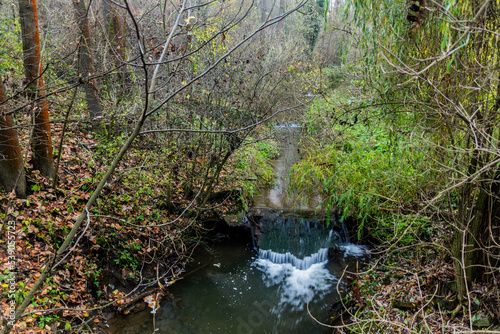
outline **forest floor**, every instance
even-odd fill
[[[200,223],[201,219],[189,210],[182,218],[177,216],[189,206],[190,201],[182,191],[174,191],[170,196],[172,205],[166,205],[167,192],[161,168],[139,169],[124,173],[129,166],[136,166],[142,157],[138,150],[123,159],[115,174],[105,187],[95,207],[90,210],[90,215],[70,247],[32,301],[25,314],[16,324],[12,332],[21,333],[53,333],[104,332],[106,320],[115,312],[128,313],[135,303],[146,298],[151,307],[161,296],[161,290],[179,279],[195,245],[199,244],[207,228]],[[15,198],[14,194],[0,194],[0,206],[5,209],[0,228],[0,282],[1,286],[0,303],[3,319],[7,319],[35,282],[44,267],[55,253],[72,226],[106,169],[105,159],[96,154],[98,141],[87,132],[75,128],[66,134],[61,155],[61,167],[58,185],[54,188],[51,181],[32,169],[28,162],[28,196],[24,199]],[[220,218],[235,208],[235,200],[231,196],[204,215]],[[53,131],[53,143],[59,143],[61,129],[56,127]],[[172,189],[182,189],[182,176],[172,184]],[[223,190],[226,183],[222,182],[216,190]]]
[[[422,244],[403,249],[377,249],[381,252],[374,257],[370,263],[358,273],[352,272],[346,275],[346,279],[350,284],[351,290],[347,297],[333,305],[331,311],[331,325],[336,326],[332,333],[471,333],[471,330],[479,330],[500,331],[498,303],[500,293],[499,288],[500,277],[492,277],[485,283],[474,283],[470,290],[471,302],[458,314],[453,314],[458,304],[454,288],[454,270],[447,252],[436,244]]]

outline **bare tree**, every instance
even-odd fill
[[[109,0],[102,0],[102,7],[104,19],[104,23],[109,54],[111,55],[115,65],[118,69],[118,79],[122,89],[124,89],[125,83],[129,77],[129,73],[127,67],[122,65],[127,61],[127,46],[125,33],[126,29],[123,16],[125,14],[123,9],[114,4]]]
[[[167,134],[183,134],[175,139],[180,143],[185,143],[188,134],[199,134],[209,139],[201,151],[205,153],[203,157],[205,175],[203,180],[195,185],[197,193],[189,207],[196,202],[203,206],[211,191],[216,187],[221,170],[228,158],[254,128],[291,108],[274,100],[270,103],[260,102],[260,98],[266,93],[273,94],[281,83],[285,81],[288,66],[267,66],[271,69],[258,74],[253,71],[261,59],[243,58],[250,55],[243,52],[237,56],[237,50],[244,50],[260,32],[276,24],[304,6],[307,1],[297,1],[296,5],[280,15],[267,17],[265,22],[257,25],[245,25],[255,7],[254,1],[242,1],[235,6],[216,1],[200,3],[189,0],[183,0],[180,6],[175,5],[176,19],[162,45],[145,46],[144,40],[149,40],[147,34],[147,23],[141,22],[127,0],[118,2],[127,12],[129,23],[134,29],[134,36],[130,38],[136,46],[128,63],[143,80],[140,108],[129,112],[134,118],[127,132],[127,137],[100,180],[72,228],[54,255],[48,258],[40,276],[17,309],[14,321],[8,323],[0,333],[9,333],[15,321],[22,317],[31,300],[52,272],[75,248],[70,246],[84,222],[91,224],[89,210],[94,206],[103,189],[114,173],[119,163],[134,143],[145,138]],[[213,100],[202,90],[203,86],[226,92],[225,96]],[[233,68],[233,73],[241,73],[237,80],[232,80],[229,72],[224,70],[230,62],[240,65]],[[201,98],[191,102],[190,97],[195,94],[208,98],[212,103],[198,104]],[[211,17],[221,19],[201,21],[200,17]],[[244,76],[251,84],[245,87]],[[230,108],[238,102],[239,108]],[[270,73],[276,73],[281,75],[274,77]]]
[[[13,126],[13,119],[11,115],[6,113],[8,107],[5,105],[6,97],[6,93],[2,78],[0,76],[0,185],[7,191],[15,190],[18,197],[26,197],[26,181],[23,161],[17,133]]]
[[[34,168],[39,170],[44,175],[53,178],[55,175],[51,137],[51,132],[48,107],[42,75],[43,71],[41,62],[40,43],[36,0],[19,0],[19,5],[20,19],[22,31],[25,75],[27,85],[30,98],[33,102],[33,118],[32,157]]]
[[[75,20],[78,26],[81,38],[79,44],[79,73],[85,89],[88,107],[94,132],[100,132],[102,129],[102,113],[99,98],[99,92],[95,75],[94,63],[92,53],[92,42],[88,19],[88,10],[83,0],[75,1],[73,3],[75,11]]]

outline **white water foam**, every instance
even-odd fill
[[[308,302],[314,298],[319,297],[329,292],[335,280],[334,276],[330,274],[329,270],[325,266],[327,262],[326,256],[328,251],[326,248],[326,255],[322,250],[314,255],[321,253],[318,257],[318,259],[325,254],[325,258],[322,262],[311,263],[313,256],[302,259],[298,259],[292,255],[282,254],[281,258],[275,252],[273,258],[278,260],[284,263],[275,263],[272,259],[266,258],[260,258],[255,261],[253,265],[258,269],[263,272],[263,281],[267,287],[277,286],[280,299],[279,306],[273,310],[278,313],[284,308],[290,308],[294,311],[299,311],[303,310]],[[291,262],[299,263],[304,269],[294,266]],[[292,259],[290,262],[284,261]]]
[[[359,257],[363,256],[367,253],[368,247],[365,245],[358,245],[350,243],[346,244],[343,244],[338,247],[344,252],[344,257],[350,256]]]
[[[339,239],[340,243],[339,247],[344,253],[344,257],[350,256],[357,257],[362,257],[368,253],[368,247],[365,245],[360,245],[352,244],[350,241],[349,233],[346,225],[342,223],[341,230],[339,234]]]
[[[299,128],[302,126],[299,124],[292,123],[290,124],[280,124],[273,126],[277,129],[284,128]]]
[[[290,264],[294,267],[300,270],[305,270],[309,268],[314,264],[327,261],[328,257],[328,248],[321,248],[317,253],[307,256],[302,259],[298,258],[289,252],[284,253],[278,253],[271,250],[259,250],[259,258],[269,260],[273,263],[278,264]]]

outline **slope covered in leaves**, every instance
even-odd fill
[[[179,279],[195,245],[199,244],[207,228],[201,223],[208,217],[219,219],[241,206],[239,191],[212,203],[212,210],[198,210],[194,208],[192,191],[185,186],[190,169],[177,165],[175,178],[169,177],[171,165],[163,162],[161,152],[149,150],[151,142],[138,141],[134,149],[129,152],[110,181],[106,185],[95,206],[89,210],[89,216],[70,248],[58,259],[59,263],[32,301],[24,316],[13,329],[29,333],[46,333],[58,330],[74,333],[90,329],[95,332],[102,331],[106,319],[113,311],[126,312],[128,307],[145,296],[166,287]],[[0,193],[0,202],[3,208],[0,247],[0,283],[2,287],[0,307],[4,316],[8,316],[11,299],[8,279],[15,275],[16,292],[14,300],[19,303],[36,281],[47,262],[55,253],[85,205],[120,142],[118,138],[94,138],[78,125],[69,128],[63,143],[58,184],[54,189],[52,181],[29,169],[30,195],[24,199],[15,198],[13,194]],[[251,183],[255,187],[263,162],[252,162],[260,155],[250,146],[236,154],[221,174],[219,183],[215,190],[238,189]],[[10,220],[15,223],[14,271],[9,265],[7,225]],[[59,142],[62,128],[55,128],[54,141]],[[262,164],[260,170],[254,163]],[[186,164],[193,162],[184,158]]]

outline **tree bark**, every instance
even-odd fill
[[[25,78],[28,84],[28,90],[30,98],[34,101],[34,108],[33,121],[34,123],[32,145],[32,159],[34,168],[40,171],[42,175],[53,178],[55,174],[54,167],[52,143],[47,100],[44,96],[46,95],[42,76],[40,45],[38,20],[36,0],[19,0],[19,8],[23,42],[23,59],[25,70]]]
[[[122,18],[119,14],[116,8],[112,5],[111,0],[104,0],[102,3],[107,35],[110,45],[109,51],[113,58],[117,67],[121,66],[123,62],[127,60],[127,54],[124,39],[125,29]],[[121,85],[123,86],[130,76],[126,69],[120,69],[118,72],[118,77]]]
[[[467,295],[467,289],[476,276],[474,266],[479,264],[477,260],[478,233],[483,221],[483,212],[486,208],[487,200],[487,195],[484,190],[471,187],[470,185],[466,185],[466,190],[463,194],[466,198],[462,201],[460,209],[463,212],[459,216],[460,221],[452,242],[452,253],[454,260],[454,265],[458,299],[461,303]],[[472,207],[467,207],[467,205],[472,205]],[[468,202],[473,200],[473,203]]]
[[[26,181],[25,174],[17,132],[13,128],[13,120],[11,115],[5,114],[7,110],[6,105],[0,104],[0,186],[9,192],[15,190],[17,197],[26,197]],[[3,80],[0,76],[0,102],[2,102],[6,100],[5,88],[3,84]]]
[[[267,22],[266,21],[267,15],[266,11],[267,7],[266,4],[266,0],[259,0],[258,3],[258,7],[260,11],[261,17],[261,23]]]
[[[75,19],[79,28],[81,37],[79,47],[79,69],[84,85],[88,107],[94,133],[103,131],[101,121],[102,113],[99,99],[97,81],[93,77],[95,74],[93,59],[91,51],[91,37],[87,14],[87,9],[84,0],[77,1],[73,1],[75,12]]]
[[[284,25],[284,21],[282,20],[281,20],[278,25],[278,48],[281,52],[282,46],[282,41],[284,33],[283,29]],[[279,15],[283,15],[283,14],[285,11],[284,0],[278,0],[280,1],[279,8]]]
[[[490,246],[495,236],[490,233],[498,224],[498,206],[500,205],[498,196],[500,189],[497,175],[489,182],[481,187],[473,188],[469,189],[469,195],[471,200],[465,204],[471,205],[469,209],[465,208],[460,208],[469,212],[465,215],[461,215],[460,218],[464,219],[459,229],[456,230],[452,243],[452,254],[454,258],[454,264],[459,301],[463,301],[467,294],[467,290],[473,281],[479,279],[485,273],[485,269],[488,265],[488,259],[496,263],[494,255]]]
[[[490,233],[492,224],[496,227],[498,223],[496,212],[499,200],[499,193],[500,187],[498,178],[500,174],[498,169],[489,169],[482,173],[477,183],[467,183],[462,189],[461,199],[459,209],[459,219],[452,243],[452,254],[454,258],[454,264],[459,301],[462,302],[471,283],[483,275],[491,257],[493,248],[489,248],[489,244],[494,240],[495,236]],[[479,136],[475,133],[470,133],[469,137],[478,137],[476,145],[482,150],[474,150],[470,159],[467,174],[471,176],[484,169],[489,162],[496,158],[488,152],[495,152],[498,148],[498,138],[496,146],[483,138],[493,138],[496,124],[491,121],[497,119],[500,106],[500,82],[495,87],[491,86],[492,95],[496,94],[495,104],[489,108],[477,113],[473,128],[477,127],[484,136]],[[500,57],[500,41],[496,42],[496,50],[486,47],[487,41],[484,28],[487,28],[486,16],[478,16],[474,23],[480,33],[475,34],[472,45],[475,55],[475,62],[485,63],[491,59],[491,53],[495,51],[497,58]],[[476,110],[477,106],[482,105],[482,97],[478,89],[471,94],[472,100],[471,109]],[[498,28],[498,9],[493,1],[491,13],[496,13],[490,18],[495,24],[490,29]],[[473,13],[480,13],[484,3],[476,2],[473,6]],[[500,78],[499,73],[496,79]]]

